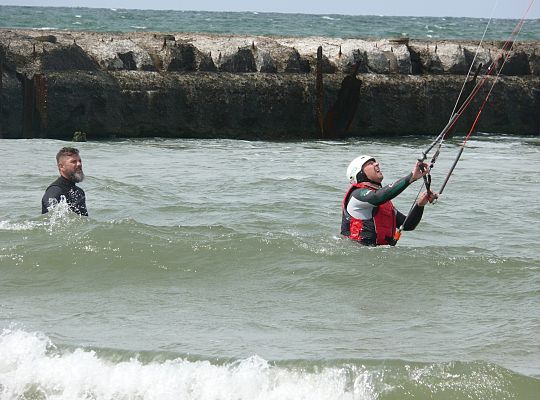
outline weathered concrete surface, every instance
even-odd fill
[[[141,33],[118,34],[85,32],[50,32],[0,29],[0,138],[42,137],[69,139],[75,131],[84,131],[89,139],[146,136],[216,138],[283,139],[328,137],[328,132],[321,133],[315,106],[322,95],[324,112],[335,102],[342,81],[360,60],[358,79],[362,81],[357,111],[347,135],[435,134],[442,129],[448,119],[477,47],[477,43],[411,41],[404,39],[367,40],[312,37],[298,38]],[[481,131],[524,134],[540,134],[540,50],[537,42],[516,43],[479,124]],[[486,65],[501,54],[502,42],[485,42],[474,63]],[[485,93],[484,89],[458,124],[458,130],[467,130]],[[317,94],[316,79],[317,49],[320,45],[324,49],[320,67],[323,73],[323,91]],[[494,78],[488,78],[487,90]]]

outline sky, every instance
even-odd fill
[[[246,11],[321,14],[373,15],[400,16],[433,16],[519,18],[523,15],[529,4],[532,0],[381,0],[270,0],[263,1],[247,0],[76,0],[0,0],[0,5],[52,6],[105,8],[158,9],[209,11]],[[540,19],[540,0],[536,0],[526,18]]]

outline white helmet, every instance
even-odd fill
[[[375,160],[375,158],[368,155],[361,155],[353,160],[349,165],[347,169],[347,179],[348,177],[350,183],[352,184],[357,183],[357,175],[360,171],[361,173],[362,168],[366,162],[371,160]]]

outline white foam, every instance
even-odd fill
[[[49,221],[48,225],[47,230],[50,234],[54,234],[57,230],[65,224],[61,222],[72,216],[73,214],[63,195],[60,202],[52,202],[48,208],[48,213]]]
[[[258,400],[307,399],[311,400],[326,399],[360,400],[378,398],[373,392],[370,373],[364,370],[356,370],[354,383],[350,382],[351,368],[320,368],[314,371],[307,371],[302,368],[286,368],[273,366],[260,357],[254,356],[235,362],[219,365],[206,361],[189,361],[181,358],[160,362],[143,363],[135,357],[128,361],[114,362],[101,358],[93,351],[79,349],[65,353],[59,352],[45,335],[6,328],[0,335],[0,399],[30,398],[34,397],[59,400],[94,399],[196,399],[200,400],[213,399]]]
[[[31,230],[41,225],[40,223],[34,222],[32,221],[28,221],[20,223],[15,223],[8,221],[0,221],[0,230],[13,231],[22,231]]]
[[[72,212],[69,207],[64,198],[59,203],[55,202],[48,207],[48,212],[45,219],[34,221],[13,222],[8,220],[4,220],[0,221],[0,231],[28,231],[36,229],[45,229],[50,235],[55,234],[62,230],[69,227],[69,222],[76,220],[78,223],[82,217]]]

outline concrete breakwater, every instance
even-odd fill
[[[89,139],[159,136],[164,137],[207,138],[285,139],[412,134],[437,134],[447,122],[479,43],[446,41],[430,42],[403,38],[389,39],[345,39],[314,37],[299,38],[213,35],[178,33],[109,33],[19,30],[2,29],[0,33],[0,138],[26,138],[39,137],[71,139],[75,131],[84,131]],[[540,134],[540,51],[538,42],[516,42],[479,124],[479,130],[499,133]],[[503,43],[491,41],[483,44],[474,62],[475,69],[481,63],[480,78],[491,61],[501,56]],[[467,131],[494,78],[490,79],[458,123],[457,130]]]

